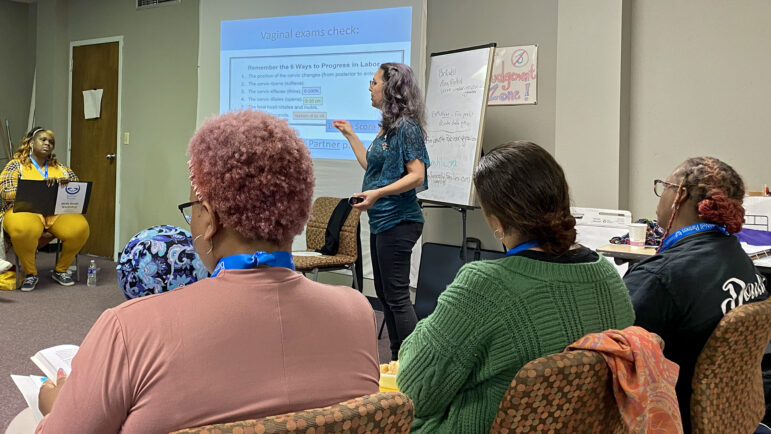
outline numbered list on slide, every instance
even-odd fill
[[[332,123],[336,119],[348,120],[366,147],[379,132],[380,111],[372,107],[369,89],[369,82],[381,64],[387,62],[409,63],[410,53],[411,7],[289,17],[266,18],[222,22],[220,112],[248,108],[257,109],[287,120],[305,142],[315,158],[356,159],[348,144]]]

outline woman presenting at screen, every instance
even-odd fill
[[[409,292],[410,261],[412,249],[421,234],[424,220],[415,194],[427,188],[426,170],[429,165],[429,159],[424,140],[424,103],[414,75],[409,66],[399,63],[384,63],[377,70],[369,86],[372,106],[381,111],[380,131],[367,150],[348,121],[336,120],[333,124],[347,139],[359,163],[365,170],[361,193],[355,194],[361,201],[353,207],[368,212],[371,233],[370,240],[375,290],[382,304],[393,360],[397,360],[401,343],[414,329],[417,321]]]

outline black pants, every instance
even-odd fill
[[[415,328],[417,321],[416,315],[410,297],[409,286],[410,264],[412,249],[422,232],[423,223],[415,222],[402,222],[383,232],[376,234],[372,234],[370,239],[375,288],[377,296],[383,306],[383,311],[388,332],[393,361],[398,359],[398,352],[402,342]]]

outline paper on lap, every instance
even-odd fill
[[[58,368],[63,369],[68,376],[71,371],[71,362],[75,355],[79,347],[75,345],[61,345],[41,350],[30,358],[41,370],[45,375],[52,379],[56,379]]]
[[[38,422],[42,421],[43,416],[38,407],[38,397],[40,388],[43,383],[43,379],[44,377],[32,375],[27,376],[15,375],[10,375],[13,381],[22,394],[27,404],[32,411],[35,421]]]
[[[48,378],[56,382],[57,372],[61,367],[68,376],[71,371],[71,362],[80,347],[74,345],[60,345],[41,350],[30,358]],[[22,394],[26,402],[31,409],[36,422],[40,422],[43,417],[38,408],[38,398],[40,387],[42,386],[44,377],[33,375],[10,375],[13,381]]]

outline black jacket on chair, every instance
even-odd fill
[[[337,254],[339,247],[340,235],[340,231],[344,224],[352,208],[346,199],[341,199],[330,216],[325,233],[325,243],[323,247],[317,250],[320,254],[333,256]]]

